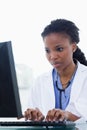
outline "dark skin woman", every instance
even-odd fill
[[[81,51],[77,45],[79,42],[79,30],[74,23],[68,20],[64,19],[57,19],[53,21],[50,24],[45,27],[41,35],[43,39],[46,55],[47,59],[49,62],[53,67],[58,75],[59,76],[61,85],[63,90],[66,90],[67,86],[70,87],[69,82],[72,78],[72,77],[75,73],[77,71],[78,65],[78,61],[86,66],[87,66],[87,62],[83,52]],[[43,114],[39,109],[39,108],[34,109],[32,108],[28,108],[25,112],[24,116],[26,120],[31,120],[40,121],[45,119],[47,121],[55,121],[59,120],[61,121],[65,119],[67,120],[74,121],[78,120],[81,117],[71,112],[66,110],[59,107],[58,108],[54,108],[49,110],[47,113],[46,118]],[[66,103],[66,108],[68,104],[69,103]],[[70,90],[69,92],[71,92]]]

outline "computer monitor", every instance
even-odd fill
[[[21,104],[20,99],[18,87],[16,73],[14,59],[12,49],[12,45],[11,41],[6,41],[8,42],[4,42],[0,43],[0,117],[14,117],[21,118],[22,116]]]

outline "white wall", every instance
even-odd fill
[[[40,34],[45,26],[52,20],[58,18],[65,18],[71,20],[76,23],[76,24],[80,29],[80,37],[81,41],[80,41],[79,45],[82,49],[87,57],[86,46],[87,22],[86,14],[87,10],[86,4],[86,0],[82,1],[78,0],[34,0],[0,0],[0,42],[8,40],[11,40],[13,44],[14,57],[15,59],[16,64],[25,64],[29,66],[33,70],[34,76],[37,76],[47,70],[51,67],[45,57],[44,50],[43,42]]]

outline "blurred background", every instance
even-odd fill
[[[85,54],[86,58],[87,57],[87,53],[86,49],[87,45],[86,41],[87,29],[87,18],[86,13],[87,11],[86,0],[82,1],[76,0],[29,0],[0,0],[0,42],[8,41],[12,41],[13,51],[16,68],[18,81],[19,88],[23,112],[26,108],[26,107],[28,96],[28,90],[30,86],[31,86],[34,79],[35,78],[46,71],[48,71],[51,67],[46,58],[42,39],[41,37],[41,33],[46,25],[50,23],[50,21],[59,18],[64,18],[73,21],[79,27],[80,31],[80,42],[78,45],[82,50]]]

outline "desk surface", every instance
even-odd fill
[[[22,126],[16,127],[18,126],[12,127],[14,126],[8,127],[10,126],[4,127],[0,126],[0,130],[87,130],[87,123],[80,123],[82,124],[78,124],[74,127],[72,128],[68,127],[70,128],[65,127],[61,126],[63,127],[48,127],[50,128],[42,127],[29,127],[31,126],[27,127],[20,127]]]
[[[80,130],[76,128],[63,128],[65,127],[58,128],[60,127],[56,128],[58,127],[54,128],[49,128],[35,127],[34,128],[28,127],[0,127],[0,130]],[[82,130],[82,129],[81,128],[81,130]],[[84,129],[83,128],[83,130],[84,130]]]

